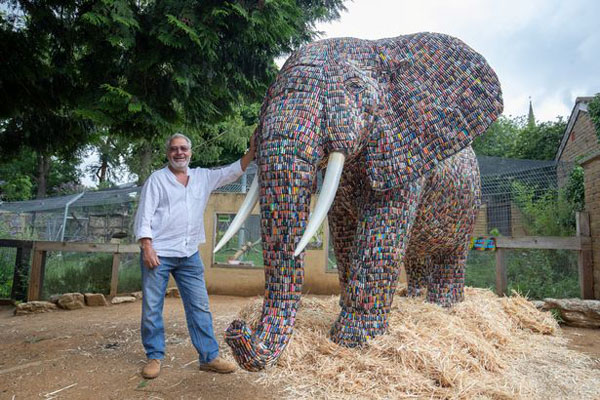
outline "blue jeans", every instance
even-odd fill
[[[165,295],[170,272],[173,276],[181,295],[191,340],[199,355],[199,363],[206,363],[215,359],[219,353],[218,345],[213,330],[212,319],[204,277],[204,267],[197,251],[195,254],[189,257],[159,257],[160,265],[152,269],[145,267],[140,257],[142,276],[142,287],[143,295],[142,304],[141,335],[146,354],[149,359],[163,359],[165,352],[165,342],[163,318],[162,314]]]

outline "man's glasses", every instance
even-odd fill
[[[170,146],[169,149],[170,152],[176,152],[179,150],[182,152],[187,152],[191,149],[190,148],[189,146]]]

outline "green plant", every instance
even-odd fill
[[[579,288],[577,272],[577,256],[574,252],[563,250],[513,250],[508,253],[507,279],[509,283],[508,288],[509,293],[513,290],[528,298],[535,299],[542,299],[547,297],[566,298],[579,296]],[[495,252],[471,251],[468,258],[465,276],[465,284],[472,287],[489,288],[495,291]]]
[[[110,280],[112,264],[112,255],[106,254],[94,255],[85,259],[86,255],[63,253],[65,254],[52,254],[47,258],[46,267],[46,272],[43,285],[44,293],[44,297],[54,294],[58,294],[70,292],[79,292],[83,293],[88,292],[109,294],[110,288]]]
[[[465,286],[484,288],[490,288],[491,290],[495,290],[495,252],[479,251],[471,251],[468,258],[465,274]]]
[[[600,92],[592,99],[588,105],[588,109],[590,118],[594,124],[599,143],[600,141]]]
[[[513,181],[512,186],[513,196],[517,205],[522,213],[524,218],[524,225],[529,235],[560,236],[572,236],[575,232],[575,213],[576,207],[567,197],[564,190],[559,190],[549,189],[542,191],[536,187],[531,185],[527,185],[518,181]]]
[[[549,310],[549,311],[551,315],[559,324],[564,322],[564,319],[562,318],[562,314],[559,308],[553,308]]]
[[[566,186],[565,184],[564,192],[565,198],[569,203],[573,205],[574,211],[583,211],[585,207],[585,198],[584,175],[584,169],[580,166],[576,166],[570,174]]]

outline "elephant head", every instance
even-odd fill
[[[258,151],[257,155],[258,175],[242,208],[224,240],[233,235],[260,197],[263,254],[265,273],[265,295],[261,321],[253,330],[242,321],[234,321],[226,332],[226,339],[240,365],[247,370],[259,370],[275,362],[289,341],[292,333],[303,282],[304,266],[303,248],[322,222],[334,199],[344,164],[361,165],[370,189],[381,192],[404,186],[426,174],[439,163],[463,149],[487,128],[502,111],[501,91],[497,77],[482,57],[458,39],[439,34],[421,33],[394,38],[372,41],[348,38],[324,40],[306,45],[289,58],[268,91],[262,107],[257,135]],[[309,206],[317,171],[324,168],[326,173],[319,199],[309,222]]]

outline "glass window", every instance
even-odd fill
[[[260,220],[259,215],[250,215],[238,232],[231,238],[227,244],[214,255],[214,264],[221,266],[263,267]],[[216,221],[215,244],[218,243],[235,217],[235,214],[216,214]]]

